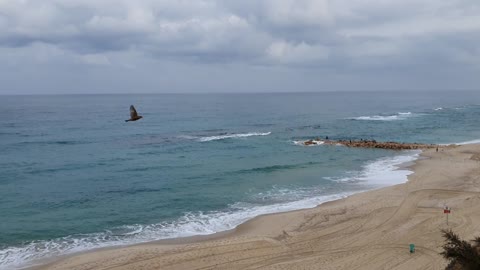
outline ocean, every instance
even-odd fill
[[[98,248],[133,244],[163,239],[210,234],[230,229],[258,215],[313,207],[323,202],[340,198],[359,192],[405,182],[410,171],[401,166],[418,158],[419,151],[393,151],[377,149],[362,149],[331,145],[303,146],[300,141],[316,138],[347,139],[448,144],[480,142],[480,93],[459,91],[437,92],[344,92],[265,94],[177,94],[0,96],[0,247],[0,269],[17,269],[52,257]],[[127,122],[131,103],[144,118],[136,122]]]

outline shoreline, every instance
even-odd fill
[[[358,191],[337,199],[328,200],[310,208],[303,208],[279,212],[262,214],[251,218],[230,229],[209,234],[188,236],[162,239],[145,242],[96,248],[88,250],[76,252],[70,254],[60,255],[43,259],[36,260],[34,264],[19,267],[18,270],[41,270],[50,265],[73,257],[87,255],[93,253],[129,248],[141,247],[151,245],[163,245],[166,249],[191,244],[199,244],[210,241],[220,240],[224,238],[233,237],[237,236],[239,227],[246,226],[246,223],[252,222],[259,218],[263,218],[283,214],[299,212],[311,209],[314,209],[322,205],[341,200],[353,195],[380,189],[385,188],[386,187],[378,187],[380,188]],[[400,164],[397,170],[407,170],[409,166]],[[413,163],[416,161],[409,161],[404,164]]]
[[[267,267],[280,263],[300,267],[318,266],[322,263],[330,262],[339,269],[348,269],[345,265],[368,256],[366,250],[373,248],[387,254],[375,254],[373,261],[385,265],[389,263],[392,257],[400,256],[410,262],[407,243],[416,242],[419,255],[415,261],[421,265],[416,269],[422,269],[433,263],[433,269],[441,269],[446,263],[438,253],[442,241],[439,229],[445,228],[444,217],[440,212],[444,204],[448,203],[456,212],[457,208],[465,208],[471,214],[460,219],[452,215],[451,226],[463,229],[459,233],[469,239],[480,234],[480,227],[474,225],[473,218],[480,221],[480,211],[475,207],[480,201],[480,182],[472,178],[471,171],[476,169],[480,152],[480,145],[465,145],[447,148],[437,153],[431,150],[423,151],[415,162],[399,169],[407,168],[414,171],[408,177],[408,182],[354,194],[346,198],[325,202],[313,208],[261,215],[247,221],[230,230],[205,236],[196,236],[163,240],[120,247],[110,247],[63,256],[45,264],[27,268],[36,270],[57,269],[80,269],[89,264],[92,268],[127,269],[133,265],[143,269],[194,269],[204,267],[216,269],[244,269],[245,264],[237,263],[237,255],[243,257],[242,262],[249,261],[257,265],[268,259],[256,259],[259,252],[264,256],[277,258],[274,263],[267,263]],[[411,262],[406,264],[397,261],[396,269],[412,269]],[[388,240],[402,234],[408,234],[398,239],[401,244],[393,244]],[[316,263],[311,261],[310,254],[319,253]],[[365,261],[365,269],[376,269],[375,266]],[[347,259],[342,257],[336,258],[337,253],[346,253]],[[324,240],[313,244],[311,239]],[[411,239],[410,233],[414,235],[420,240]],[[433,222],[437,226],[422,226]],[[285,255],[285,250],[292,252],[291,256]],[[176,253],[183,254],[179,259]],[[228,253],[225,259],[220,257]],[[209,254],[206,259],[204,252]],[[236,252],[226,252],[232,249]]]
[[[281,210],[277,212],[266,213],[254,216],[243,222],[238,224],[233,228],[209,234],[202,234],[146,241],[142,242],[121,244],[99,247],[60,254],[32,260],[29,263],[18,266],[14,269],[40,269],[44,266],[65,259],[76,256],[113,249],[119,249],[144,245],[153,244],[173,246],[203,242],[231,236],[235,234],[237,228],[248,222],[260,217],[306,210],[316,208],[326,203],[343,199],[349,196],[398,184],[399,177],[397,175],[394,179],[392,174],[392,179],[397,180],[390,184],[380,183],[374,183],[366,184],[365,188],[352,191],[332,194],[327,194],[307,199],[307,201],[312,200],[316,203],[306,207]],[[408,171],[402,179],[402,183],[406,181],[409,174],[413,173],[409,166],[422,157],[419,155],[423,150],[405,150],[399,152],[395,155],[390,157],[384,157],[365,164],[366,166],[387,160],[391,162],[389,159],[393,157],[407,157],[413,160],[401,161],[394,160],[390,165],[395,169],[389,169],[381,173],[391,173],[397,171]],[[371,177],[379,177],[374,174],[369,174],[362,181],[366,179],[372,180]],[[281,203],[279,206],[284,207]]]

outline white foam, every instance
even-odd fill
[[[178,138],[183,139],[190,140],[197,139],[197,137],[189,135],[179,135]]]
[[[304,143],[308,141],[294,141],[292,142],[296,145],[307,146],[313,146],[322,145],[326,142],[319,140],[307,140],[312,143],[308,145],[304,145],[306,144]]]
[[[306,189],[281,189],[263,194],[257,194],[259,198],[267,200],[274,203],[267,205],[241,202],[234,204],[224,211],[188,213],[176,221],[149,225],[135,225],[125,226],[112,230],[94,234],[70,236],[46,241],[35,241],[23,246],[15,247],[10,247],[0,250],[0,269],[20,269],[42,259],[105,247],[135,244],[163,239],[183,237],[198,235],[206,235],[231,229],[248,220],[259,215],[289,211],[314,207],[324,202],[343,198],[356,192],[347,192],[331,195],[315,195],[317,192],[309,188]],[[401,155],[379,159],[373,162],[366,164],[360,172],[352,172],[350,176],[334,180],[338,181],[363,182],[370,185],[381,186],[392,185],[405,182],[411,171],[403,169],[399,169],[401,164],[413,161],[418,158],[420,151],[406,151]]]
[[[456,142],[448,143],[446,143],[438,144],[443,146],[454,145],[461,145],[476,144],[480,143],[480,139],[474,139],[476,140],[472,140],[461,142],[454,143]]]
[[[379,115],[367,116],[363,116],[351,118],[350,119],[354,120],[373,121],[389,121],[404,120],[415,115],[410,112],[399,112],[399,113],[391,115]]]
[[[198,140],[202,142],[207,142],[211,141],[227,139],[232,138],[241,138],[255,136],[267,136],[271,134],[271,132],[259,133],[261,132],[251,132],[251,133],[231,134],[222,135],[203,137]]]
[[[163,239],[183,237],[198,235],[206,235],[231,229],[252,218],[261,215],[289,211],[314,207],[324,202],[343,198],[353,193],[346,192],[339,194],[319,196],[291,202],[284,202],[268,205],[256,205],[248,203],[237,203],[233,205],[226,211],[220,212],[220,211],[205,213],[201,212],[195,213],[187,213],[181,218],[174,222],[149,225],[137,225],[125,226],[119,229],[126,232],[121,234],[117,232],[108,231],[101,233],[78,236],[72,236],[46,241],[36,241],[22,247],[10,247],[0,251],[0,269],[20,269],[42,259],[105,247],[109,247],[153,241]]]
[[[406,163],[415,161],[419,157],[420,152],[422,151],[417,150],[413,151],[408,151],[406,154],[385,158],[380,159],[365,166],[363,176],[360,177],[359,180],[363,180],[367,182],[372,184],[385,185],[391,185],[403,183],[409,179],[406,177],[414,172],[405,169],[401,169],[401,165]]]
[[[342,182],[363,182],[378,186],[386,186],[404,183],[408,180],[407,176],[414,172],[405,169],[401,169],[401,165],[406,163],[415,161],[418,158],[421,151],[417,150],[406,151],[401,155],[391,157],[381,158],[365,165],[360,172],[350,172],[347,177],[343,177],[338,179],[329,179],[332,180]]]
[[[463,145],[472,144],[476,144],[480,143],[480,139],[475,139],[477,140],[465,141],[467,142],[454,143],[457,145]]]
[[[439,107],[434,109],[436,111],[443,110],[445,108]]]

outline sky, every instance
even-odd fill
[[[0,0],[0,94],[152,93],[257,92],[383,91],[396,90],[480,90],[480,1],[474,0],[191,0]]]

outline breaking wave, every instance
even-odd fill
[[[214,136],[200,137],[198,140],[202,142],[206,142],[220,140],[235,138],[242,138],[254,136],[267,136],[271,134],[271,132],[259,133],[261,132],[252,132],[250,133],[230,134],[218,135]]]
[[[361,182],[378,186],[383,186],[399,184],[407,181],[407,176],[414,172],[403,168],[402,165],[412,162],[418,159],[421,152],[420,150],[409,150],[402,153],[404,154],[378,159],[365,165],[361,171],[355,172],[350,172],[345,176],[338,178],[326,178],[329,180],[340,182]]]
[[[261,205],[253,203],[240,202],[233,204],[224,211],[186,213],[176,221],[149,225],[132,225],[120,227],[99,233],[69,236],[46,241],[35,241],[23,246],[11,247],[0,250],[0,269],[20,269],[42,259],[100,248],[135,244],[165,239],[211,234],[232,229],[248,220],[260,215],[289,211],[314,207],[324,202],[343,198],[353,193],[345,192],[338,194],[317,196],[294,201],[285,201],[268,205]]]
[[[363,116],[350,118],[348,119],[354,120],[373,121],[389,121],[404,120],[408,118],[417,115],[410,112],[400,112],[395,114],[389,115],[383,115]]]

